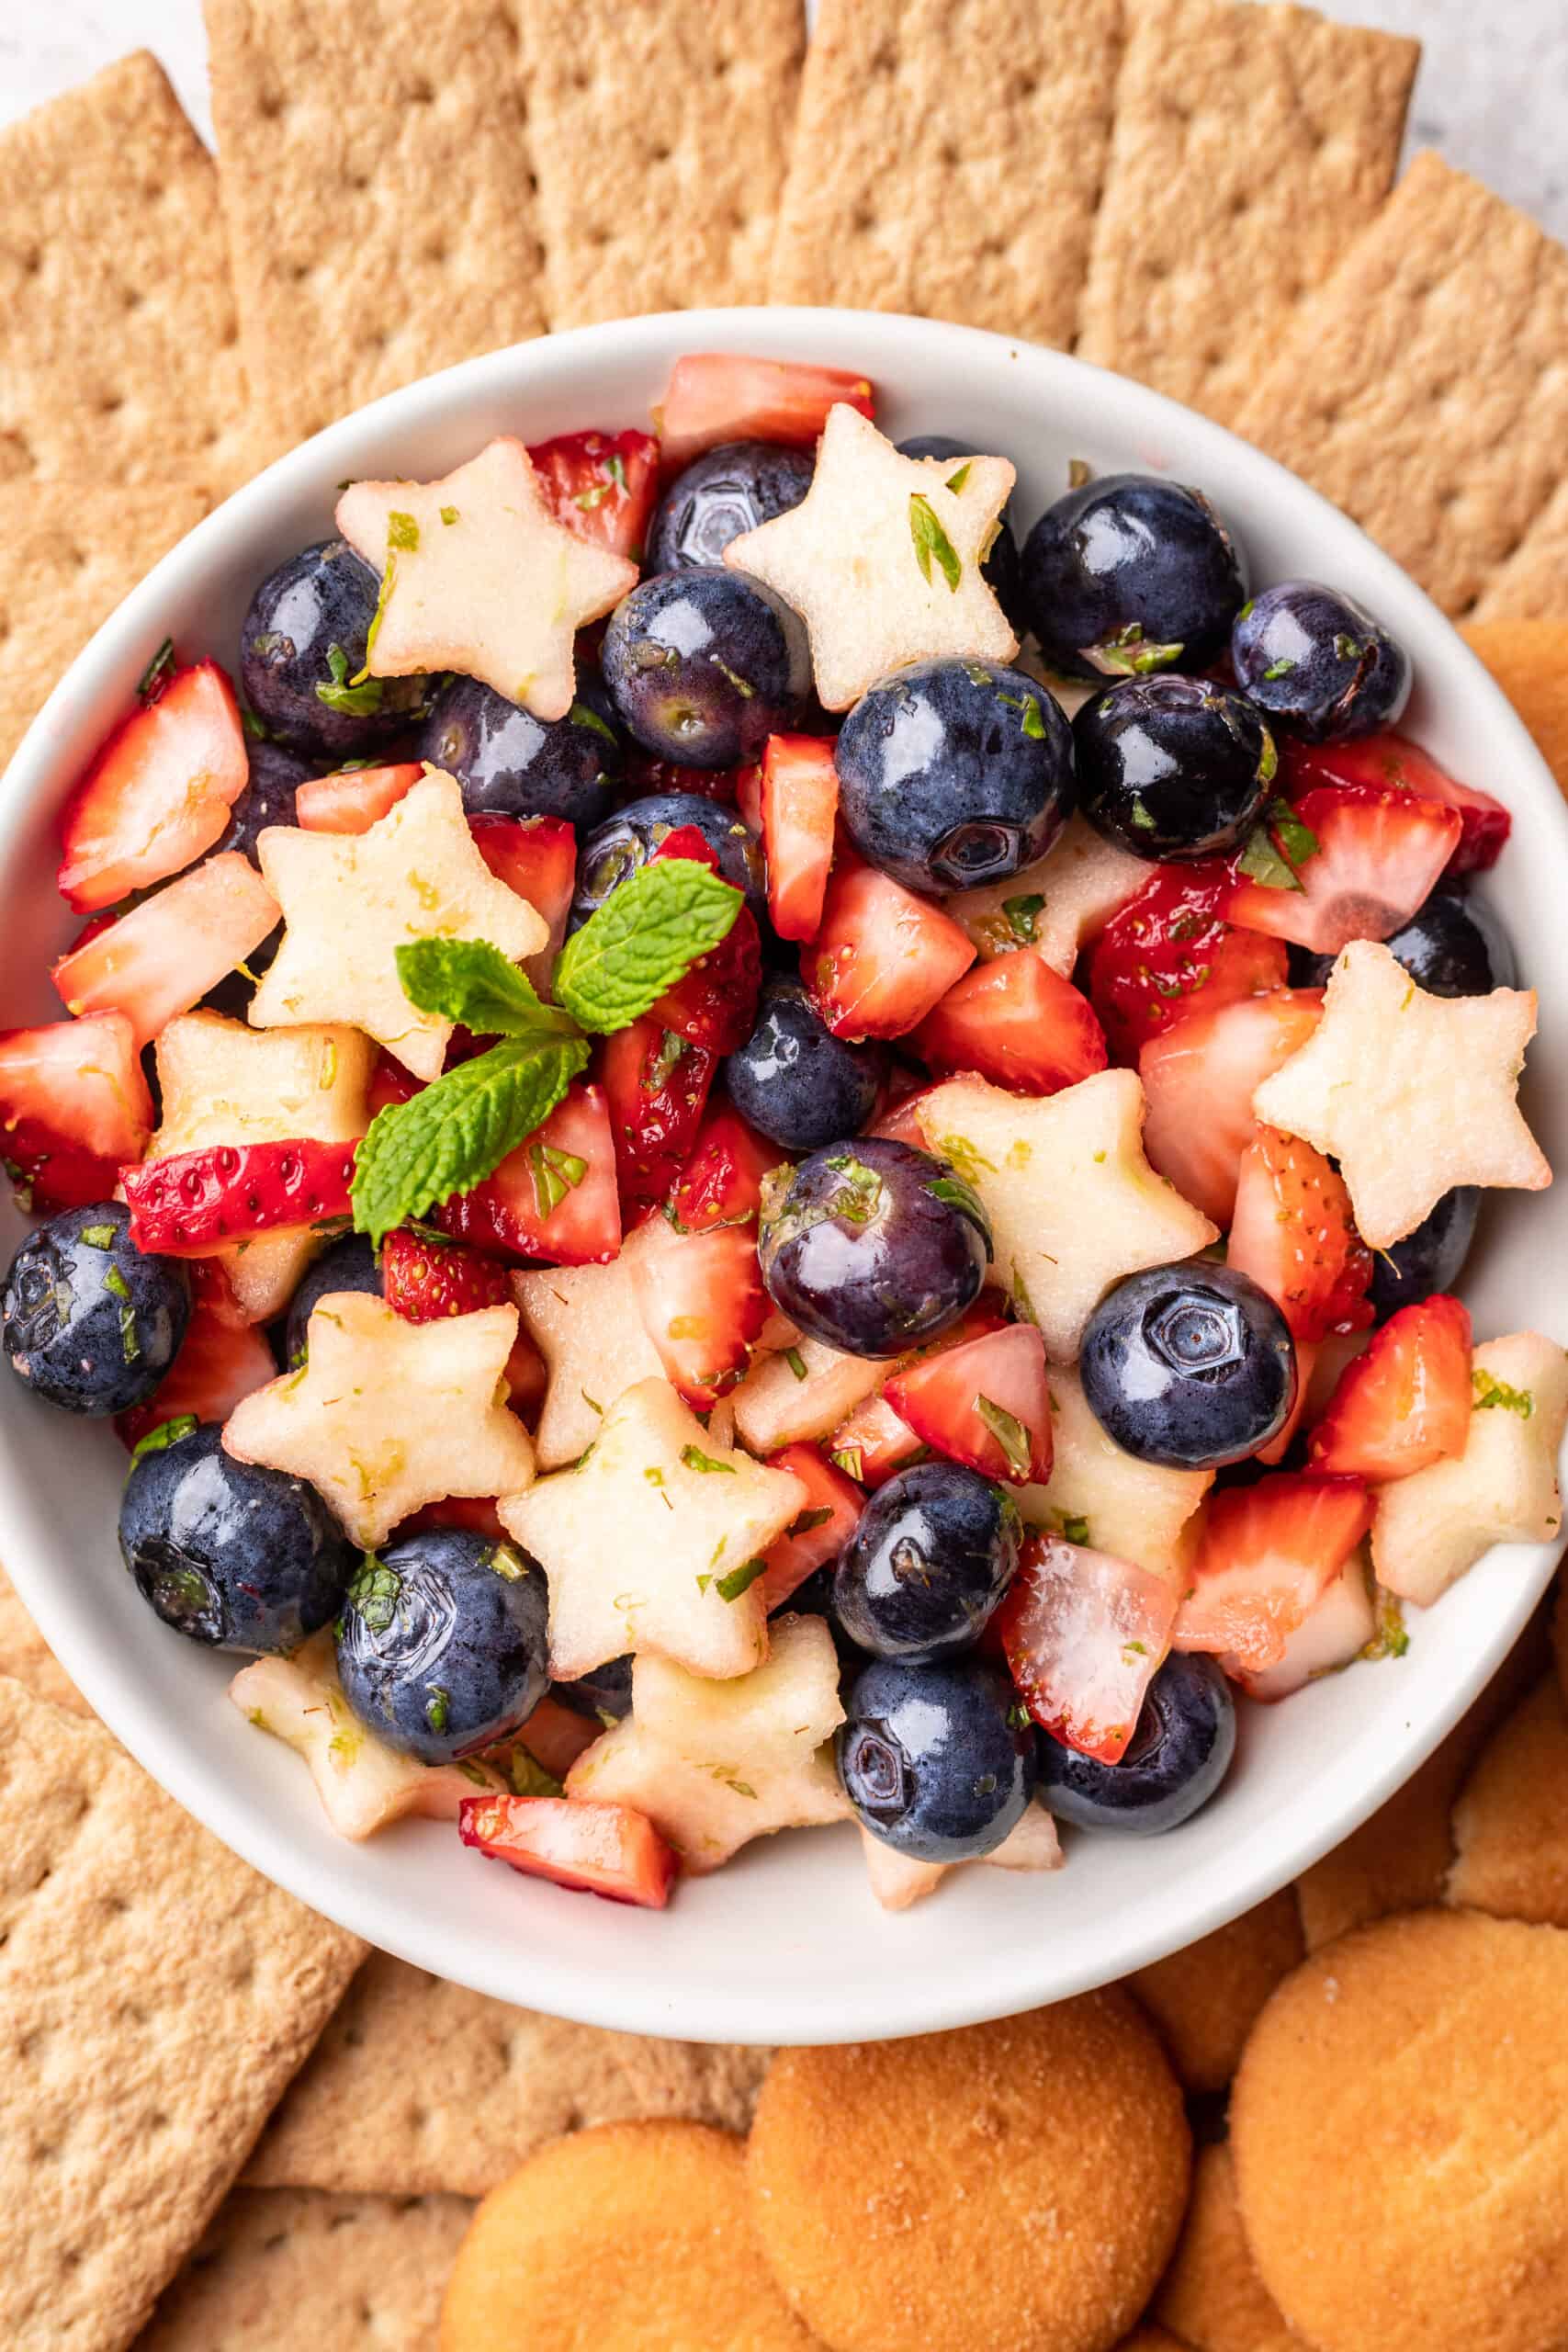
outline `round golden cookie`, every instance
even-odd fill
[[[1152,2030],[1128,1996],[1111,1990],[993,2024],[915,2040],[780,2052],[765,2079],[752,2129],[748,2169],[758,2233],[786,2295],[811,2328],[840,2352],[1110,2352],[1142,2313],[1176,2239],[1186,2200],[1191,2146],[1179,2086]]]
[[[1432,1909],[1383,1920],[1314,1954],[1276,1993],[1253,2030],[1232,2097],[1231,2134],[1243,2224],[1259,2274],[1290,2325],[1325,2352],[1541,2352],[1568,2342],[1568,1932]]]
[[[438,2352],[821,2352],[782,2300],[758,2246],[750,2221],[742,2141],[713,2127],[675,2121],[638,2121],[599,2126],[548,2143],[481,2202],[458,2251],[442,2310]]]
[[[1236,2198],[1232,2157],[1228,2146],[1221,2143],[1200,2149],[1195,2163],[1191,2198],[1178,2248],[1156,2298],[1155,2311],[1179,2341],[1208,2352],[1285,2352],[1297,2342],[1262,2285],[1246,2242]]]
[[[1252,2025],[1269,1994],[1303,1956],[1303,1932],[1294,1890],[1287,1887],[1213,1934],[1129,1977],[1128,1986],[1153,2018],[1184,2088],[1196,2093],[1216,2093],[1229,2085]]]
[[[1145,2324],[1138,2327],[1116,2347],[1116,2352],[1187,2352],[1185,2348],[1162,2327],[1153,2324]]]

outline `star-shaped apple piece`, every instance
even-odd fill
[[[807,628],[818,695],[829,710],[847,710],[876,680],[915,662],[945,656],[1010,662],[1019,642],[980,569],[1016,477],[1010,461],[982,455],[948,460],[907,458],[856,410],[840,402],[829,409],[809,491],[801,504],[731,541],[723,560],[771,587],[799,613]]]
[[[538,1467],[548,1472],[575,1463],[597,1439],[604,1412],[630,1387],[662,1375],[662,1365],[641,1320],[632,1272],[641,1252],[658,1246],[657,1220],[650,1220],[627,1236],[618,1257],[605,1264],[567,1268],[550,1267],[513,1274],[512,1285],[525,1328],[546,1359],[549,1381],[535,1433]]]
[[[1151,867],[1097,833],[1080,815],[1073,815],[1047,855],[1006,880],[953,895],[943,901],[943,910],[965,929],[984,961],[1010,952],[1032,949],[1056,972],[1070,979],[1080,951],[1117,912],[1149,885]]]
[[[567,1778],[568,1795],[628,1804],[648,1815],[694,1874],[716,1869],[750,1840],[788,1827],[821,1826],[851,1817],[828,1745],[842,1718],[839,1663],[829,1627],[820,1618],[785,1614],[775,1620],[767,1661],[743,1676],[717,1681],[692,1674],[666,1658],[641,1652],[633,1665],[631,1714],[578,1758]]]
[[[514,963],[535,954],[548,942],[548,925],[533,906],[493,876],[473,842],[457,780],[434,769],[366,833],[351,837],[279,826],[264,829],[257,844],[264,875],[284,910],[285,934],[273,963],[256,989],[247,1017],[261,1029],[323,1022],[345,1023],[365,1031],[423,1080],[439,1076],[454,1023],[416,1009],[404,991],[395,959],[398,946],[428,936],[484,940]]]
[[[1175,1576],[1183,1564],[1189,1526],[1214,1480],[1213,1471],[1174,1468],[1142,1461],[1120,1448],[1093,1416],[1076,1369],[1061,1364],[1050,1375],[1054,1457],[1050,1480],[1018,1490],[1017,1505],[1026,1522],[1161,1576]]]
[[[243,1399],[225,1424],[224,1446],[236,1458],[289,1472],[316,1487],[356,1543],[373,1551],[402,1520],[427,1504],[450,1498],[492,1498],[529,1487],[534,1477],[534,1450],[523,1423],[505,1403],[504,1372],[518,1329],[517,1309],[506,1305],[415,1325],[367,1293],[329,1293],[316,1305],[308,1323],[306,1363]]]
[[[550,1670],[554,1680],[572,1680],[628,1652],[657,1651],[696,1675],[724,1678],[748,1674],[768,1653],[768,1632],[761,1556],[811,1499],[803,1482],[723,1444],[700,1423],[666,1380],[650,1377],[606,1406],[593,1444],[575,1468],[556,1473],[524,1493],[502,1496],[501,1516],[511,1535],[544,1566],[548,1581]]]
[[[1255,1091],[1253,1105],[1258,1120],[1301,1137],[1339,1163],[1361,1237],[1372,1249],[1385,1249],[1410,1234],[1449,1190],[1461,1184],[1543,1190],[1552,1172],[1517,1106],[1517,1091],[1527,1046],[1538,1024],[1535,991],[1497,989],[1483,996],[1444,998],[1421,989],[1383,944],[1356,940],[1343,950],[1329,977],[1322,1022],[1308,1042]]]
[[[885,1909],[904,1910],[934,1891],[952,1869],[967,1866],[923,1860],[902,1853],[862,1827],[861,1834],[868,1880],[876,1901]],[[1022,1872],[1044,1871],[1060,1868],[1065,1859],[1053,1818],[1039,1805],[1032,1803],[996,1850],[978,1859],[981,1864]]]
[[[1048,1355],[1056,1364],[1075,1362],[1088,1320],[1106,1290],[1129,1273],[1187,1258],[1218,1238],[1218,1229],[1151,1168],[1143,1148],[1144,1094],[1134,1072],[1110,1069],[1045,1099],[1019,1097],[975,1078],[955,1078],[914,1099],[915,1117],[931,1149],[947,1158],[977,1192],[993,1227],[996,1280],[1043,1332]]]
[[[525,444],[502,435],[446,476],[430,483],[360,481],[344,490],[335,511],[341,535],[382,575],[382,594],[367,659],[370,674],[385,679],[450,670],[478,678],[543,720],[558,720],[570,713],[575,693],[573,645],[578,629],[607,614],[637,581],[637,564],[558,523],[547,501]]]

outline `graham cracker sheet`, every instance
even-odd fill
[[[1508,621],[1568,621],[1568,449],[1563,450],[1560,477],[1554,494],[1530,524],[1517,548],[1496,567],[1468,616],[1478,624]]]

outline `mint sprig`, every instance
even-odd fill
[[[632,873],[568,943],[555,968],[556,999],[585,1031],[609,1035],[637,1020],[702,957],[723,942],[744,904],[741,892],[696,860],[671,858],[647,864]]]
[[[355,1227],[379,1244],[386,1233],[480,1182],[547,1118],[588,1061],[590,1047],[582,1038],[541,1035],[510,1038],[449,1072],[405,1103],[388,1106],[377,1115],[358,1150],[352,1195]]]
[[[497,1035],[531,1040],[575,1034],[572,1020],[555,1007],[543,1002],[524,972],[487,941],[427,937],[400,945],[396,951],[397,968],[405,994],[419,1011],[458,1023],[479,1036]]]

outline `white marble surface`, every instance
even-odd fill
[[[1322,0],[1327,12],[1343,19],[1416,35],[1425,42],[1425,54],[1413,112],[1413,141],[1440,148],[1450,161],[1476,174],[1568,240],[1568,0]],[[0,120],[71,84],[133,46],[147,45],[162,58],[197,124],[209,133],[200,0],[0,0]]]

